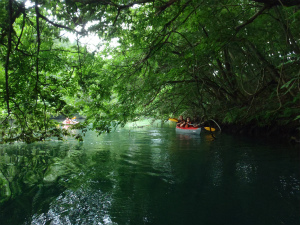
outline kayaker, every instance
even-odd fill
[[[182,115],[180,115],[177,123],[178,124],[176,125],[181,127],[181,125],[185,123],[185,120],[184,120]]]
[[[186,121],[184,125],[185,128],[189,128],[187,127],[192,126],[192,123],[190,117],[187,117]]]
[[[181,125],[178,126],[187,128],[193,125],[192,124],[190,117],[187,117],[186,121],[185,121],[179,124]]]
[[[182,115],[180,115],[179,118],[178,122],[185,122],[185,120],[184,120]]]
[[[72,121],[68,118],[66,118],[65,122],[66,120],[66,124],[70,124],[71,122]]]

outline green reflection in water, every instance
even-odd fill
[[[177,134],[172,127],[148,127],[140,129],[123,129],[97,137],[93,132],[89,132],[83,143],[72,140],[65,142],[49,142],[26,145],[6,145],[0,150],[1,186],[1,198],[0,217],[4,224],[161,224],[297,224],[300,220],[299,212],[300,194],[299,151],[285,146],[278,146],[251,139],[229,136],[221,134],[215,142],[205,132],[199,136]]]

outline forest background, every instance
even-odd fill
[[[66,130],[57,128],[57,122],[51,118],[61,115],[69,117],[79,114],[85,116],[85,121],[76,127],[85,131],[89,124],[100,133],[143,116],[165,120],[180,114],[200,117],[202,121],[216,120],[223,128],[242,132],[272,135],[278,134],[291,138],[298,138],[300,129],[300,0],[171,0],[167,1],[155,0],[62,0],[58,1],[42,0],[31,1],[15,0],[1,0],[0,5],[0,132],[0,142],[24,141],[29,143],[55,136],[61,138]],[[89,38],[97,36],[98,43],[92,48],[82,43],[83,38]],[[71,42],[68,37],[74,37]]]

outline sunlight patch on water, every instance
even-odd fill
[[[295,176],[295,174],[293,174],[289,176],[280,176],[279,179],[279,184],[276,188],[280,195],[282,197],[286,199],[290,198],[294,198],[296,196],[300,201],[300,180],[298,180]]]
[[[211,177],[214,186],[221,186],[222,182],[223,174],[223,169],[224,165],[223,164],[222,159],[219,153],[216,152],[213,157],[213,162],[211,174],[212,174],[212,179]]]
[[[245,183],[252,183],[256,177],[257,170],[257,166],[255,162],[252,158],[253,157],[249,156],[247,152],[244,152],[241,156],[239,162],[236,163],[236,172],[240,180],[241,181]]]
[[[112,220],[109,214],[109,210],[112,203],[112,198],[110,194],[104,193],[99,190],[97,191],[85,188],[83,184],[80,188],[74,191],[72,190],[67,190],[61,194],[51,203],[48,211],[40,214],[34,214],[32,218],[31,224],[43,224],[58,225],[75,224],[110,225],[117,225]]]

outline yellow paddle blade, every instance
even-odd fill
[[[77,118],[75,117],[73,117],[72,120]]]
[[[174,118],[169,118],[169,121],[178,122],[178,120]]]
[[[215,128],[209,127],[204,127],[204,129],[208,131],[212,131],[212,132],[216,130]]]

